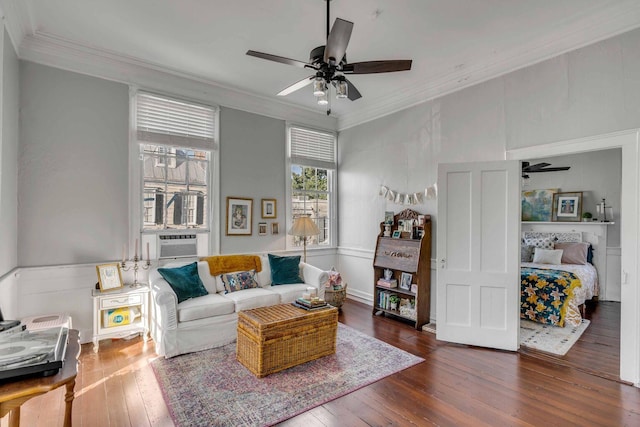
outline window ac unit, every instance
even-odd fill
[[[197,241],[196,234],[162,234],[158,236],[159,238],[159,259],[170,258],[197,257]]]

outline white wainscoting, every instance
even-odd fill
[[[19,270],[17,267],[0,278],[0,308],[5,319],[18,319],[19,317],[18,308],[17,277]]]
[[[373,267],[374,251],[365,249],[340,247],[337,254],[338,260],[338,271],[340,271],[343,281],[348,283],[347,293],[349,298],[365,303],[373,307],[373,288],[374,276]],[[436,305],[436,260],[431,258],[431,312],[430,321],[435,323]]]

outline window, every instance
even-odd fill
[[[215,141],[215,121],[217,112],[215,108],[167,98],[157,95],[139,92],[136,97],[136,134],[140,149],[142,180],[142,230],[191,229],[210,229],[209,208],[211,180],[211,159]]]
[[[335,243],[335,199],[333,190],[336,171],[335,151],[336,141],[335,134],[323,131],[313,130],[295,126],[290,126],[288,130],[289,160],[289,182],[290,203],[288,207],[288,228],[298,216],[307,215],[313,219],[320,231],[320,235],[307,238],[307,246],[329,246]],[[288,247],[302,246],[303,242],[302,238],[288,235]]]

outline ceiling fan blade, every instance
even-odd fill
[[[539,163],[532,165],[528,164],[526,165],[525,166],[523,162],[523,170],[528,171],[530,171],[539,170],[549,166],[551,166],[551,164],[547,163]]]
[[[314,68],[311,65],[304,62],[292,59],[270,54],[254,51],[249,49],[246,53],[247,55],[263,59],[281,63],[295,66],[303,68],[309,67]]]
[[[387,60],[385,61],[371,61],[347,64],[343,65],[342,72],[350,74],[366,74],[381,73],[401,71],[406,71],[411,69],[412,64],[412,60]]]
[[[347,79],[344,80],[346,81],[348,88],[347,97],[352,101],[354,101],[362,97],[362,96],[355,86]]]
[[[550,167],[552,168],[547,168],[531,169],[525,170],[526,173],[530,173],[547,172],[561,171],[565,171],[570,169],[570,167]]]
[[[285,96],[302,88],[312,83],[315,78],[315,75],[312,75],[301,80],[287,87],[277,94],[277,96]]]
[[[334,24],[328,37],[324,55],[324,62],[329,64],[331,60],[332,64],[339,64],[344,57],[351,35],[354,23],[336,17]]]

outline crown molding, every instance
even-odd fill
[[[20,46],[19,55],[20,59],[79,73],[148,89],[185,96],[192,99],[284,120],[292,121],[330,130],[336,130],[337,119],[319,112],[221,85],[213,81],[131,57],[126,56],[80,44],[44,33],[37,33],[25,36]]]
[[[421,86],[409,88],[374,105],[341,115],[338,119],[338,130],[341,131],[449,94],[566,53],[601,41],[640,27],[640,3],[636,0],[626,0],[621,4],[605,10],[595,18],[584,19],[544,38],[501,54],[469,61],[470,66],[457,68],[446,74],[427,81]]]
[[[34,24],[32,20],[32,15],[30,7],[30,2],[27,0],[0,0],[0,14],[3,18],[5,27],[8,33],[16,53],[19,53],[19,49],[25,37],[34,32]]]

